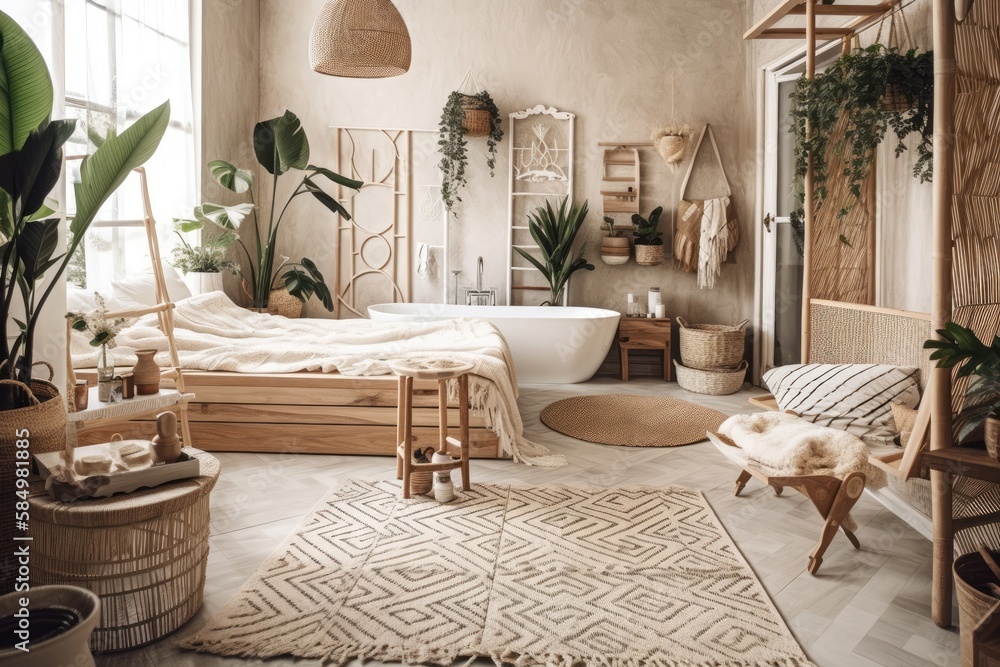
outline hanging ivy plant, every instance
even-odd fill
[[[828,172],[827,153],[831,136],[842,114],[846,114],[847,124],[844,138],[832,148],[843,156],[845,167],[843,175],[847,178],[852,199],[843,203],[839,216],[845,216],[860,197],[863,183],[869,175],[879,146],[890,130],[897,141],[894,150],[897,157],[907,149],[904,140],[912,133],[918,133],[920,140],[915,150],[918,157],[912,174],[922,182],[930,181],[932,175],[933,96],[933,52],[901,51],[877,43],[842,56],[812,81],[800,77],[792,94],[790,115],[795,142],[795,197],[800,206],[804,200],[804,180],[811,155],[813,172],[814,200],[818,206],[826,197]],[[797,245],[801,244],[804,215],[801,208],[791,215]],[[901,98],[905,102],[901,107],[890,104],[891,98]]]
[[[466,137],[469,133],[466,120],[466,111],[487,112],[489,117],[488,128],[485,134],[488,154],[487,165],[493,177],[495,170],[497,145],[501,142],[503,135],[499,110],[488,92],[484,90],[474,95],[468,95],[456,91],[451,93],[443,110],[439,126],[439,151],[441,155],[440,168],[443,174],[442,187],[442,198],[448,210],[452,212],[456,202],[462,201],[459,195],[460,190],[467,185],[466,170],[468,162]]]

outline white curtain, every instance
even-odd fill
[[[169,249],[173,244],[172,217],[189,217],[196,200],[196,161],[191,60],[191,0],[63,0],[65,35],[65,117],[79,119],[77,131],[67,148],[67,154],[92,153],[110,128],[120,133],[141,115],[169,99],[171,104],[171,124],[155,156],[146,164],[153,213],[157,222],[162,254],[169,257]],[[143,209],[138,177],[130,177],[106,206],[85,239],[86,253],[67,279],[80,285],[85,279],[87,291],[110,292],[110,281],[147,270],[150,264],[147,241],[141,224]],[[68,163],[70,184],[77,178],[78,162]],[[67,210],[73,210],[71,189]]]

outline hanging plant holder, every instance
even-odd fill
[[[907,93],[902,83],[896,79],[905,76],[905,72],[901,72],[890,66],[885,87],[885,92],[879,103],[885,112],[901,114],[916,108],[918,102],[914,97]],[[906,53],[915,50],[916,46],[906,20],[905,15],[902,9],[898,9],[889,13],[889,33],[887,46],[890,52],[895,51]],[[882,19],[875,42],[880,43],[882,28],[886,19]],[[898,27],[896,20],[898,14],[899,22]]]
[[[670,165],[674,165],[682,161],[686,150],[686,140],[684,136],[678,135],[666,135],[661,137],[656,143],[657,150],[666,163]]]
[[[492,127],[492,117],[485,103],[479,97],[472,95],[462,94],[462,105],[464,112],[463,128],[467,137],[482,137],[490,134]]]

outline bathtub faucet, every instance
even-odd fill
[[[496,289],[490,289],[484,290],[482,286],[482,278],[484,270],[484,262],[481,255],[477,260],[477,268],[476,289],[466,289],[466,305],[483,305],[494,306],[496,303]]]

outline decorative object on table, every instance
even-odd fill
[[[745,329],[750,320],[744,320],[734,326],[709,324],[689,324],[685,318],[679,316],[675,318],[679,325],[679,350],[681,360],[686,367],[699,370],[735,369],[743,359],[744,355],[746,334]]]
[[[98,392],[98,401],[102,403],[110,403],[112,394],[113,377],[110,377],[105,374],[100,374],[97,382]]]
[[[310,36],[310,66],[317,73],[338,77],[357,78],[382,78],[398,76],[407,73],[411,62],[411,41],[406,24],[391,0],[326,0],[313,24]]]
[[[74,406],[76,411],[81,411],[86,410],[89,404],[89,384],[87,380],[77,380],[74,384]]]
[[[528,214],[528,225],[531,236],[537,244],[542,258],[538,259],[527,250],[516,245],[514,249],[543,275],[549,286],[549,299],[542,304],[556,306],[562,304],[564,291],[571,275],[580,270],[592,271],[596,268],[583,257],[587,245],[583,243],[574,257],[573,246],[576,237],[584,223],[589,211],[588,202],[570,204],[570,197],[564,197],[557,211],[553,209],[549,201]]]
[[[437,502],[442,503],[450,502],[455,499],[454,486],[451,479],[451,469],[433,472],[433,480],[432,489],[434,498]],[[434,452],[431,461],[432,464],[451,464],[456,461],[446,453]]]
[[[630,243],[628,237],[622,235],[622,231],[615,228],[614,219],[605,215],[603,219],[605,227],[608,231],[607,235],[602,237],[601,254],[601,258],[604,263],[610,265],[622,265],[628,263],[631,255]]]
[[[666,315],[665,304],[660,303],[655,305],[655,311],[653,315],[655,319],[663,319]]]
[[[691,132],[691,128],[686,125],[669,124],[656,129],[651,133],[651,138],[657,150],[666,163],[673,168],[683,160],[686,151],[687,139]]]
[[[271,291],[268,301],[266,312],[291,319],[295,319],[300,317],[303,309],[303,302],[290,294],[286,288],[282,287]]]
[[[663,210],[663,206],[658,206],[650,214],[648,220],[637,213],[633,214],[631,218],[634,230],[636,263],[642,266],[655,266],[662,263],[664,257],[663,232],[657,230]]]
[[[413,463],[418,464],[429,464],[427,465],[420,465],[412,469],[410,481],[410,490],[412,494],[419,495],[424,495],[430,493],[433,489],[434,477],[434,473],[426,469],[431,462],[435,451],[433,447],[427,447],[423,448],[415,447],[413,450]]]
[[[736,369],[725,369],[707,370],[688,368],[684,366],[678,361],[674,361],[677,375],[677,382],[683,389],[696,393],[710,395],[729,395],[737,392],[742,388],[748,367],[748,362],[744,359]]]
[[[229,602],[222,606],[199,632],[181,642],[182,647],[214,654],[264,658],[278,651],[293,656],[336,655],[339,663],[361,656],[382,661],[416,663],[424,656],[492,655],[499,662],[516,654],[524,664],[543,664],[556,654],[564,664],[787,665],[804,667],[811,664],[778,614],[764,589],[698,490],[678,488],[476,485],[457,502],[442,506],[429,499],[398,500],[398,485],[391,481],[348,481],[329,493]],[[419,579],[421,609],[450,609],[448,631],[442,631],[440,614],[401,618],[393,612]],[[289,634],[287,625],[275,624],[273,609],[280,607],[296,618],[308,613],[328,632]],[[593,532],[556,528],[601,508],[614,508],[615,518]],[[303,577],[301,569],[273,567],[274,562],[300,562],[307,552],[322,564],[315,577]],[[341,530],[372,536],[369,541],[333,540],[324,537]],[[656,582],[657,607],[680,612],[649,614],[650,581]],[[588,619],[571,633],[560,631],[560,618]],[[553,568],[539,569],[539,551],[523,545],[543,545]],[[727,642],[704,640],[716,636],[742,638],[737,649]],[[329,586],[332,580],[364,582],[356,586]],[[627,549],[608,550],[609,544],[630,545]],[[607,627],[616,629],[610,644]],[[365,592],[380,590],[376,600]],[[377,560],[386,567],[368,567]],[[657,662],[649,656],[670,656]]]
[[[200,220],[188,220],[174,219],[174,231],[182,243],[172,249],[173,258],[172,266],[183,274],[185,283],[193,296],[223,289],[223,271],[235,274],[239,274],[239,265],[225,257],[228,250],[239,236],[233,231],[223,231],[210,238],[205,238],[204,223]],[[197,245],[191,245],[184,234],[201,231],[201,242]]]
[[[136,395],[135,377],[133,372],[129,371],[121,373],[123,385],[122,389],[123,393],[122,395],[124,399],[133,399]]]
[[[635,295],[630,292],[627,296],[627,304],[626,317],[637,318],[645,317],[643,306],[641,302],[635,299]]]
[[[674,238],[674,254],[681,269],[687,272],[698,271],[697,283],[700,288],[713,288],[717,277],[721,272],[721,265],[739,242],[739,225],[731,199],[732,193],[713,131],[707,123],[700,134],[690,159],[687,171],[681,184],[677,215],[677,223]],[[704,200],[686,200],[686,192],[702,143],[707,133],[726,188],[726,196]]]
[[[32,578],[35,585],[75,582],[98,595],[103,609],[89,644],[93,652],[121,651],[149,644],[175,630],[194,616],[202,604],[209,544],[210,494],[219,476],[219,462],[209,454],[190,449],[185,452],[194,462],[180,462],[112,476],[112,484],[119,478],[154,478],[180,466],[197,465],[193,478],[100,500],[64,503],[50,499],[40,478],[31,481],[29,503],[32,520]]]
[[[154,358],[158,351],[154,349],[135,350],[137,361],[132,370],[136,394],[141,396],[155,394],[160,391],[161,371]]]
[[[1000,663],[1000,646],[998,628],[1000,615],[1000,552],[990,550],[984,545],[980,545],[978,550],[959,556],[953,566],[960,617],[959,624],[963,665],[978,667],[997,667]]]
[[[104,298],[100,293],[94,292],[94,299],[96,308],[86,313],[67,313],[72,330],[86,333],[90,338],[89,344],[93,347],[99,348],[100,352],[97,364],[98,380],[106,379],[110,381],[115,375],[115,368],[114,359],[110,351],[116,345],[115,338],[125,327],[132,323],[125,317],[108,318],[108,309]]]
[[[0,663],[5,667],[32,667],[66,665],[76,667],[94,667],[95,663],[88,644],[90,636],[100,617],[100,600],[94,593],[83,588],[63,585],[37,586],[32,585],[29,597],[23,592],[14,592],[0,597],[0,631],[9,643],[0,650]],[[30,650],[24,651],[8,646],[25,617],[30,618]],[[26,606],[21,603],[27,596],[28,602]]]
[[[621,380],[626,383],[629,379],[629,351],[634,350],[657,350],[662,352],[663,356],[662,374],[663,380],[669,382],[671,378],[671,322],[669,318],[653,319],[650,312],[649,317],[629,318],[624,318],[619,321],[618,340],[620,351],[620,360]]]
[[[157,435],[152,438],[151,445],[157,461],[168,464],[176,462],[182,453],[181,442],[177,434],[177,425],[176,416],[173,412],[167,411],[157,415]]]
[[[82,477],[89,477],[97,475],[107,475],[111,473],[113,467],[114,461],[109,453],[89,454],[83,454],[77,453],[73,465],[73,471],[78,475]]]
[[[239,269],[244,289],[255,309],[267,309],[274,283],[280,278],[288,292],[303,303],[315,295],[327,310],[333,312],[333,298],[322,274],[311,260],[304,257],[296,264],[282,257],[276,268],[278,236],[284,216],[293,200],[300,195],[310,195],[330,211],[348,222],[352,217],[341,203],[320,187],[319,182],[323,179],[357,191],[364,182],[345,177],[326,168],[310,164],[310,148],[306,134],[297,116],[288,110],[282,116],[257,123],[253,135],[253,144],[257,161],[272,178],[271,200],[278,198],[280,177],[293,169],[306,172],[282,205],[272,206],[265,225],[260,225],[255,204],[253,173],[222,160],[209,161],[208,169],[215,181],[233,193],[247,195],[251,201],[230,206],[206,203],[194,208],[194,220],[176,220],[181,226],[192,222],[211,223],[229,232],[238,232],[246,218],[252,217],[255,229],[260,229],[253,242],[254,252],[240,238],[235,239],[247,260]]]
[[[1000,460],[1000,443],[997,439],[1000,434],[1000,335],[995,336],[990,345],[982,343],[971,328],[964,327],[954,322],[947,322],[944,329],[936,330],[940,338],[927,340],[923,348],[933,350],[929,359],[936,361],[939,368],[953,368],[961,364],[955,380],[968,382],[961,408],[953,423],[957,440],[961,442],[983,425],[987,450],[995,460]]]
[[[604,186],[610,188],[619,183],[618,189],[601,189],[603,214],[619,213],[632,214],[640,212],[641,165],[638,147],[640,144],[605,142],[600,142],[599,146],[604,148],[602,180],[613,185]],[[629,183],[624,188],[620,186],[624,183]]]
[[[648,311],[650,314],[654,314],[657,307],[662,305],[662,296],[660,288],[655,286],[649,288],[647,295],[648,307]]]
[[[122,401],[124,397],[123,381],[120,376],[115,376],[111,381],[109,403],[117,403]]]
[[[150,443],[143,441],[120,442],[117,446],[113,445],[117,457],[126,468],[130,471],[144,470],[152,465],[153,459],[150,449]]]
[[[601,444],[632,447],[669,447],[686,445],[706,440],[706,431],[715,431],[728,418],[723,413],[686,401],[666,397],[623,394],[572,397],[551,403],[542,410],[539,418],[547,427],[574,438]]]
[[[466,173],[468,158],[466,137],[486,137],[487,153],[487,164],[492,178],[495,169],[497,146],[502,140],[503,136],[499,111],[488,91],[481,89],[470,69],[458,90],[450,94],[442,113],[439,125],[439,151],[441,155],[440,167],[442,174],[441,197],[448,211],[456,215],[455,204],[462,201],[458,192],[467,185]]]

